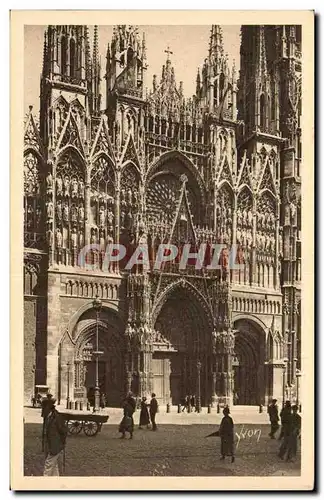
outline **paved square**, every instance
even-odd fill
[[[283,475],[296,476],[300,475],[300,450],[295,462],[284,463],[277,456],[279,445],[279,440],[270,440],[268,434],[271,426],[263,424],[239,424],[235,425],[236,439],[236,456],[234,465],[230,463],[230,457],[226,458],[224,462],[220,461],[220,439],[215,437],[207,438],[205,436],[217,429],[219,425],[197,424],[187,425],[160,424],[157,433],[146,429],[140,430],[136,427],[133,440],[119,439],[118,426],[106,424],[95,438],[87,437],[82,433],[77,436],[67,436],[65,476],[231,476],[254,476]],[[25,475],[32,476],[42,475],[44,459],[41,449],[41,423],[25,423],[25,448],[24,465]]]

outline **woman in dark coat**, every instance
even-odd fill
[[[125,438],[125,433],[129,431],[130,437],[131,440],[133,437],[134,426],[133,413],[135,412],[136,406],[136,402],[135,400],[130,393],[123,403],[124,416],[119,426],[119,432],[123,434],[122,435],[121,438]]]
[[[228,407],[225,407],[223,411],[224,416],[221,422],[219,429],[219,433],[221,440],[221,460],[225,460],[225,456],[230,456],[232,457],[231,461],[234,462],[235,458],[234,457],[234,424],[232,419],[229,415],[230,411]]]
[[[146,402],[147,398],[145,397],[143,397],[141,403],[141,407],[139,423],[139,429],[142,429],[142,426],[147,426],[148,429],[150,422],[149,412],[148,409],[148,405]]]

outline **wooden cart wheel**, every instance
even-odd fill
[[[83,426],[81,422],[77,420],[70,420],[72,421],[68,421],[68,432],[73,435],[79,434],[81,431]]]
[[[99,430],[99,426],[96,422],[90,421],[89,422],[85,422],[83,428],[85,434],[92,437],[96,435],[97,434]]]

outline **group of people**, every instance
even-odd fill
[[[183,399],[182,404],[182,412],[186,411],[185,410],[189,411],[189,409],[191,409],[195,408],[195,411],[198,411],[197,404],[197,400],[195,395],[188,395]]]
[[[134,438],[133,437],[134,427],[134,422],[133,415],[136,410],[136,401],[131,392],[130,392],[124,401],[122,405],[124,414],[123,413],[123,418],[119,426],[119,431],[122,435],[121,434],[121,438],[125,438],[126,432],[130,433],[130,439]],[[155,431],[157,430],[156,419],[156,415],[158,411],[158,404],[155,393],[152,393],[150,403],[147,403],[147,398],[143,397],[140,404],[141,408],[140,413],[139,425],[139,429],[142,429],[143,426],[149,427],[150,423],[152,424],[152,430]]]
[[[287,462],[297,455],[297,445],[301,430],[301,418],[298,412],[298,405],[291,405],[291,401],[286,401],[284,406],[280,412],[281,428],[280,434],[278,439],[282,441],[278,456],[282,459],[286,459]],[[269,434],[271,439],[275,439],[275,435],[279,428],[279,412],[276,399],[273,399],[268,408],[268,412],[271,426],[271,430]]]

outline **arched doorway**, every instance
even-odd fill
[[[124,349],[124,337],[121,326],[113,314],[102,310],[98,324],[99,351],[102,353],[99,358],[98,368],[100,392],[105,394],[106,400],[108,406],[119,406],[124,396],[125,384]],[[86,399],[93,403],[94,395],[94,390],[96,383],[96,361],[93,353],[96,351],[96,322],[94,310],[88,310],[80,319],[76,327],[78,334],[74,351],[74,400]]]
[[[251,405],[264,404],[265,398],[265,352],[266,338],[264,330],[252,320],[240,319],[233,324],[237,332],[235,336],[235,358],[233,363],[234,373],[234,391],[238,396],[238,405]]]
[[[153,389],[161,403],[179,404],[186,395],[194,395],[198,397],[200,385],[200,393],[202,406],[210,401],[212,383],[211,334],[212,330],[208,313],[203,305],[204,299],[199,300],[191,285],[184,283],[180,286],[175,286],[164,302],[156,318],[154,329],[156,333],[153,343],[152,369],[153,373]],[[200,377],[200,384],[198,372],[198,362],[201,362]]]

